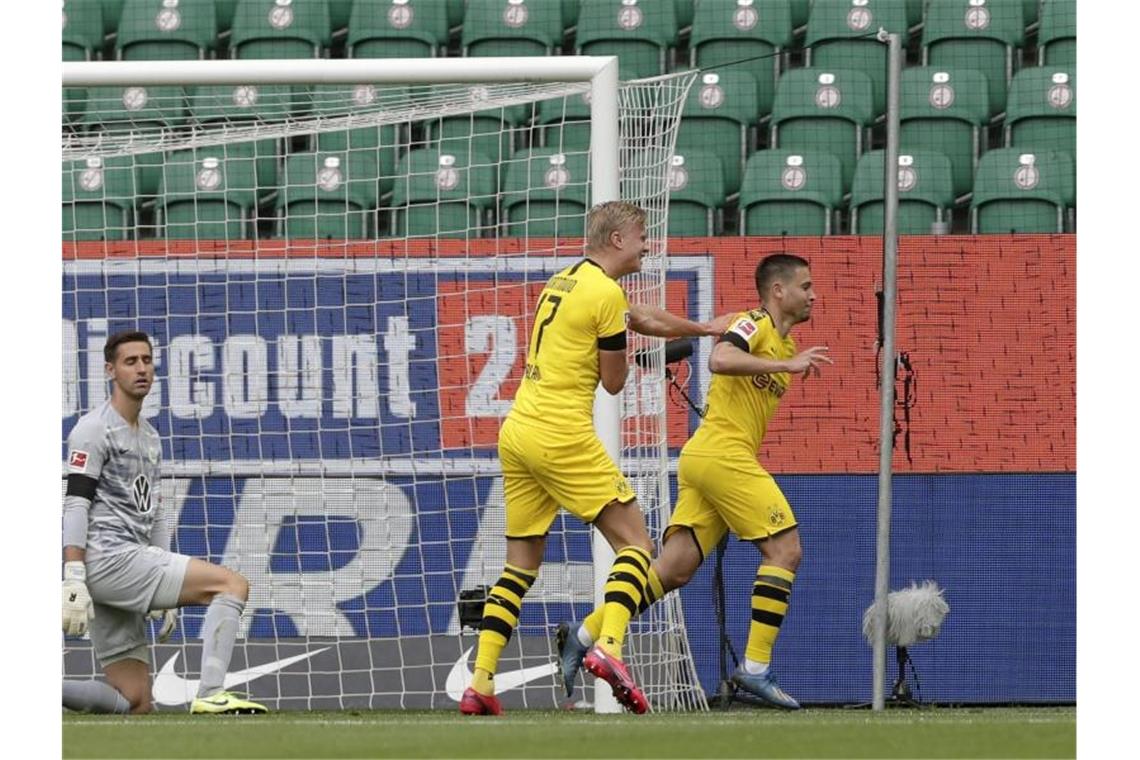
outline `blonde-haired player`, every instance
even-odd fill
[[[784,495],[756,458],[768,424],[795,373],[819,372],[821,363],[831,363],[826,347],[816,346],[798,353],[790,332],[793,326],[810,318],[815,295],[808,262],[800,257],[782,253],[766,257],[756,268],[755,283],[762,307],[736,315],[711,354],[709,366],[713,374],[705,419],[679,455],[678,499],[661,554],[649,569],[647,585],[655,588],[656,597],[686,584],[729,529],[758,548],[762,558],[751,595],[752,615],[745,660],[732,677],[738,687],[767,703],[787,709],[798,709],[799,704],[778,685],[770,667],[772,650],[788,606],[791,588],[802,555],[796,519]],[[571,695],[575,677],[589,646],[598,635],[603,613],[597,609],[579,626],[562,624],[558,638],[560,662],[567,694]],[[649,597],[641,610],[656,600]]]
[[[485,604],[472,683],[461,698],[460,711],[466,714],[499,714],[503,711],[495,694],[493,678],[501,652],[517,625],[523,597],[534,582],[543,557],[546,536],[560,506],[599,529],[617,554],[606,585],[597,645],[585,657],[585,667],[611,684],[618,701],[634,712],[644,713],[649,705],[621,660],[621,647],[629,620],[642,602],[651,559],[651,543],[634,492],[597,437],[593,423],[594,396],[599,382],[611,395],[622,391],[627,374],[626,329],[660,337],[720,335],[728,317],[708,324],[691,322],[653,307],[630,306],[617,279],[640,269],[641,259],[648,249],[644,210],[630,203],[616,201],[599,204],[589,211],[585,257],[549,278],[538,299],[522,382],[499,434],[499,455],[503,473],[506,516],[506,565]]]

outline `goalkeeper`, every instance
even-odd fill
[[[68,439],[68,476],[63,518],[64,573],[62,615],[64,634],[78,637],[89,631],[93,649],[107,681],[63,681],[63,706],[76,711],[107,713],[145,713],[152,710],[146,616],[161,618],[160,642],[170,636],[176,624],[175,608],[187,605],[209,605],[203,622],[200,689],[189,710],[193,713],[263,713],[267,708],[222,689],[248,591],[247,579],[226,568],[169,551],[170,535],[159,496],[161,445],[157,432],[140,413],[155,378],[150,339],[144,332],[128,331],[109,336],[104,348],[105,367],[112,384],[111,398],[79,419]]]
[[[816,346],[798,353],[790,332],[793,326],[810,318],[815,295],[807,260],[780,252],[762,259],[755,272],[755,283],[762,307],[736,315],[710,356],[711,381],[707,415],[679,457],[677,505],[665,533],[663,550],[648,571],[647,587],[655,590],[648,602],[686,584],[729,529],[758,548],[761,558],[751,595],[751,619],[745,660],[733,675],[734,684],[768,705],[798,710],[799,704],[779,686],[770,666],[772,650],[788,608],[790,592],[802,554],[796,520],[789,505],[773,478],[758,464],[756,456],[769,422],[795,373],[818,374],[822,363],[831,363],[826,347]],[[605,612],[598,608],[579,625],[562,623],[556,638],[562,675],[568,696],[572,695],[574,680],[587,651],[600,634]]]
[[[651,543],[634,492],[597,437],[593,422],[594,397],[599,380],[609,393],[620,393],[627,377],[626,329],[661,337],[719,335],[727,324],[727,316],[708,324],[691,322],[651,306],[630,306],[617,278],[640,270],[641,259],[648,250],[644,210],[628,202],[614,201],[593,206],[588,215],[586,257],[549,278],[537,303],[523,380],[499,435],[499,455],[503,470],[506,519],[506,565],[485,604],[472,683],[461,698],[460,711],[465,714],[501,714],[493,680],[501,652],[517,626],[523,597],[536,580],[550,526],[560,506],[598,529],[617,553],[605,589],[604,624],[599,621],[597,644],[585,657],[585,667],[611,684],[616,699],[636,714],[645,712],[649,705],[622,662],[622,644],[629,621],[647,592],[645,582],[651,559]]]

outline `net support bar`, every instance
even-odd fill
[[[878,489],[875,595],[876,609],[873,643],[873,710],[884,710],[885,704],[887,605],[890,577],[890,532],[892,501],[892,469],[895,391],[894,382],[896,361],[895,350],[895,335],[897,284],[898,224],[899,82],[902,59],[900,35],[880,33],[880,39],[886,38],[888,46],[887,135],[884,172],[883,293],[883,310],[880,401],[880,452]]]

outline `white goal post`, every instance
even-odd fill
[[[664,306],[669,160],[692,72],[620,84],[614,57],[559,56],[532,58],[64,63],[64,431],[107,393],[99,373],[101,344],[109,332],[136,326],[154,333],[159,380],[145,410],[164,438],[164,496],[181,550],[234,566],[250,577],[253,595],[234,662],[254,695],[278,708],[451,707],[475,639],[456,603],[462,592],[493,583],[503,558],[501,481],[488,435],[508,406],[520,335],[529,334],[530,289],[580,254],[585,207],[621,197],[648,208],[651,249],[641,272],[623,281],[632,302]],[[633,483],[657,541],[670,513],[661,344],[635,335],[630,348],[652,356],[647,369],[634,368],[621,396],[598,392],[594,425]],[[502,669],[520,674],[507,706],[554,706],[560,702],[545,635],[556,623],[589,607],[582,579],[585,528],[559,522],[517,634],[504,654]],[[632,624],[629,659],[656,710],[708,709],[687,643],[680,601],[675,593]],[[181,637],[155,651],[157,703],[175,706],[199,655],[192,612]],[[592,541],[592,588],[598,600],[613,554],[597,534]],[[65,652],[65,673],[79,676],[93,670],[90,651],[78,644]],[[584,101],[588,106],[588,146],[575,144],[569,134]],[[436,181],[436,198],[415,197],[412,180],[425,173]],[[361,164],[376,171],[358,184],[372,200],[355,202],[352,181]],[[619,709],[603,683],[592,704],[599,712]],[[247,119],[242,109],[265,106],[276,92],[283,107]],[[476,189],[475,174],[486,168],[492,190]],[[329,215],[323,193],[335,191],[339,212]],[[380,132],[379,144],[352,142],[369,130]],[[537,162],[545,172],[510,185]],[[502,127],[480,122],[498,111]]]

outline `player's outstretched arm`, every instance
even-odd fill
[[[834,363],[827,354],[828,348],[824,346],[814,346],[786,360],[769,359],[755,356],[741,348],[732,341],[723,340],[715,346],[709,360],[709,368],[712,373],[726,375],[750,375],[772,374],[784,372],[793,373],[805,372],[814,368],[817,372],[822,363]]]
[[[630,329],[647,336],[668,338],[712,336],[719,336],[726,330],[734,315],[723,315],[708,322],[696,322],[674,315],[667,311],[653,306],[635,304],[630,306]]]

